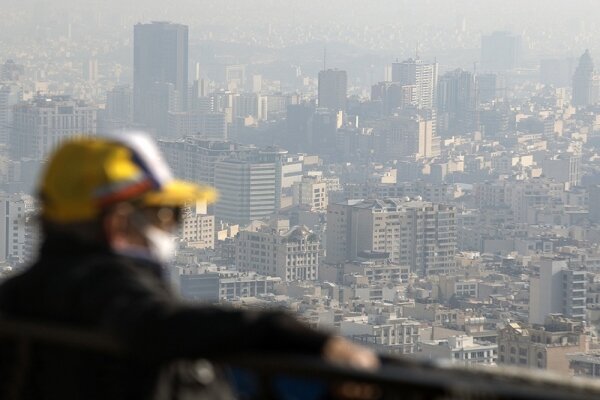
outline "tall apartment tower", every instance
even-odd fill
[[[438,63],[428,63],[418,58],[414,59],[411,58],[402,62],[397,62],[392,64],[392,81],[397,82],[404,86],[407,85],[416,85],[416,103],[419,108],[430,109],[435,107],[435,103],[438,77]]]
[[[600,185],[594,185],[589,188],[589,199],[588,203],[589,211],[588,217],[592,222],[596,223],[600,223],[600,207],[597,207],[598,204],[600,204]]]
[[[0,193],[0,230],[3,234],[0,240],[0,261],[15,264],[19,264],[31,260],[35,253],[37,244],[39,237],[38,228],[35,222],[33,200],[30,196],[21,194],[6,194]]]
[[[347,83],[347,75],[346,71],[334,69],[319,71],[318,82],[318,106],[321,108],[326,108],[332,111],[346,111]]]
[[[135,24],[134,29],[134,122],[146,125],[150,129],[154,130],[159,136],[166,136],[168,112],[187,111],[188,85],[188,27],[184,25],[165,22],[152,22],[145,24]]]
[[[481,42],[481,65],[484,70],[493,71],[505,71],[520,67],[521,51],[521,36],[517,35],[513,35],[508,32],[498,31],[488,35],[483,35]]]
[[[445,133],[452,135],[467,133],[477,129],[477,95],[478,91],[474,75],[470,72],[459,69],[445,74],[439,79],[437,94],[438,126],[440,134]]]
[[[8,145],[11,128],[13,124],[13,107],[21,101],[22,97],[22,89],[18,85],[10,83],[5,84],[0,84],[0,145]]]
[[[27,102],[20,103],[14,107],[13,122],[10,141],[12,155],[17,159],[24,157],[42,160],[63,141],[75,135],[96,135],[97,109],[81,101],[74,100],[69,96],[42,96]]]
[[[573,82],[572,103],[576,106],[586,106],[595,104],[599,100],[600,88],[598,76],[595,72],[595,66],[588,49],[580,58],[578,65],[573,76]]]
[[[340,263],[354,259],[365,252],[374,252],[385,253],[392,262],[410,267],[412,271],[422,276],[452,272],[455,268],[456,238],[456,207],[417,200],[388,198],[383,200],[350,200],[346,202],[329,205],[327,214],[326,259],[328,263]]]
[[[237,223],[247,223],[253,220],[265,218],[275,213],[280,208],[281,200],[281,176],[282,152],[275,149],[257,150],[247,153],[241,153],[236,156],[215,163],[214,185],[219,194],[219,200],[215,206],[215,214],[217,219]]]

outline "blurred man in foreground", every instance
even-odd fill
[[[0,287],[0,317],[79,328],[111,336],[126,349],[126,355],[121,358],[50,344],[37,344],[29,356],[25,378],[11,376],[22,372],[21,363],[2,355],[0,377],[6,388],[14,390],[18,380],[18,398],[103,399],[135,399],[178,398],[197,389],[205,398],[220,397],[223,393],[209,391],[193,377],[192,363],[185,360],[231,356],[242,353],[319,354],[331,362],[357,368],[376,368],[378,361],[374,354],[343,339],[310,329],[286,314],[279,312],[254,312],[188,305],[180,302],[167,285],[163,276],[163,265],[172,255],[174,243],[172,239],[179,222],[181,208],[185,202],[202,199],[213,202],[216,194],[210,189],[173,179],[154,142],[143,134],[132,134],[119,138],[84,138],[71,141],[61,147],[50,160],[40,186],[41,217],[44,239],[38,261],[24,273],[8,281]]]

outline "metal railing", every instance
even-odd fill
[[[321,358],[283,355],[246,354],[210,360],[230,371],[231,384],[234,390],[242,390],[235,378],[245,374],[256,383],[253,394],[244,393],[243,398],[278,399],[296,398],[309,399],[335,398],[346,399],[537,399],[600,399],[600,382],[589,379],[573,378],[519,368],[461,368],[446,363],[418,361],[400,357],[381,357],[382,365],[377,371],[366,371],[348,368],[325,362]],[[17,399],[21,385],[26,384],[26,370],[32,367],[29,363],[33,343],[44,343],[95,352],[116,357],[127,357],[127,350],[111,338],[97,333],[43,323],[9,320],[0,318],[0,340],[16,340],[17,362],[15,368],[19,369],[11,397]],[[289,390],[301,390],[293,395],[285,394]],[[310,395],[306,389],[312,385]]]

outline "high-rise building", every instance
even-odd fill
[[[106,109],[111,119],[131,123],[133,116],[133,92],[130,85],[120,85],[107,92],[107,98]]]
[[[327,69],[329,70],[320,71],[318,78],[318,106],[321,108],[326,108],[331,111],[335,112],[340,111],[346,111],[347,89],[347,75],[346,71],[334,69]]]
[[[282,156],[285,152],[275,149],[256,150],[245,153],[240,153],[233,157],[216,162],[214,170],[214,185],[219,194],[219,200],[215,206],[215,214],[217,219],[237,223],[245,223],[270,216],[279,210],[281,202],[281,178]]]
[[[491,73],[485,74],[477,74],[476,79],[478,93],[477,97],[479,102],[483,103],[487,103],[492,101],[496,99],[498,95],[498,84],[499,80],[498,75]]]
[[[552,314],[561,314],[570,318],[586,319],[586,271],[582,269],[570,268],[566,260],[556,258],[552,259],[548,258],[540,260],[536,273],[530,277],[529,304],[529,322],[533,324],[543,324],[546,318]]]
[[[267,275],[279,277],[285,282],[304,280],[317,280],[320,248],[320,242],[317,235],[313,233],[305,226],[295,226],[288,230],[280,232],[269,227],[255,232],[241,230],[235,239],[235,249],[236,267],[241,271],[253,271],[263,275]]]
[[[295,182],[292,186],[293,196],[293,204],[306,207],[311,211],[326,211],[328,204],[328,200],[327,183],[321,180],[319,176],[303,176],[299,182]]]
[[[37,226],[34,221],[34,216],[33,199],[27,195],[19,194],[0,194],[0,230],[3,234],[0,243],[0,261],[14,264],[18,264],[31,260],[36,251],[35,247],[39,238],[37,230]]]
[[[386,82],[380,82],[377,84],[372,86],[371,91],[371,101],[381,101],[382,103],[384,115],[389,115],[408,106],[413,106],[417,105],[417,85],[401,85],[400,83]]]
[[[106,134],[131,127],[133,122],[133,92],[131,86],[127,85],[120,85],[107,92],[106,108],[98,112],[98,133]]]
[[[439,81],[437,95],[438,128],[441,135],[456,135],[474,131],[478,128],[477,113],[477,95],[478,91],[474,75],[470,72],[458,69],[442,76]]]
[[[147,93],[148,97],[145,101],[146,109],[151,114],[147,116],[145,125],[158,136],[164,138],[176,138],[175,133],[169,130],[169,113],[176,112],[180,112],[179,101],[179,96],[172,83],[161,83],[157,82],[150,87]]]
[[[580,58],[578,65],[573,76],[573,86],[572,103],[576,106],[586,106],[595,104],[598,102],[600,93],[600,82],[597,74],[596,73],[594,63],[588,50],[586,50]]]
[[[11,129],[13,125],[13,107],[21,101],[22,97],[22,89],[18,85],[9,83],[7,84],[0,84],[0,145],[8,146]]]
[[[88,81],[93,82],[97,80],[98,80],[98,63],[97,59],[91,59],[86,62],[84,62],[83,67],[83,78]]]
[[[240,153],[254,151],[256,149],[230,142],[209,140],[204,138],[188,137],[183,140],[176,140],[172,141],[162,140],[158,142],[159,146],[174,174],[180,178],[191,181],[215,186],[215,172],[217,163],[226,159],[237,157]]]
[[[299,152],[307,152],[311,149],[312,143],[312,132],[315,109],[312,105],[306,104],[292,104],[287,106],[286,123],[286,137],[282,144],[290,151]]]
[[[75,135],[96,135],[96,123],[97,109],[81,101],[75,100],[68,96],[53,96],[49,97],[41,96],[27,102],[22,102],[14,107],[13,122],[10,141],[12,154],[16,159],[23,158],[43,159],[63,141]]]
[[[519,67],[521,60],[521,36],[502,31],[496,31],[489,35],[483,35],[481,42],[481,65],[484,70],[495,71],[502,71],[511,70]]]
[[[328,109],[318,108],[315,112],[312,119],[312,125],[307,145],[310,152],[324,156],[334,156],[336,152],[335,146],[336,144],[336,134],[338,129],[342,126],[343,118],[343,111],[333,111]]]
[[[600,185],[594,185],[589,188],[589,217],[590,221],[596,223],[600,223],[600,207],[596,206],[600,203]]]
[[[456,238],[456,226],[455,207],[417,200],[388,198],[383,200],[349,200],[345,203],[329,204],[327,215],[326,258],[328,263],[340,263],[357,258],[361,253],[368,252],[386,253],[391,261],[398,264],[411,267],[411,271],[422,276],[452,272],[455,268]]]
[[[438,75],[438,63],[428,63],[418,58],[413,60],[412,58],[401,62],[392,63],[392,82],[398,82],[401,86],[412,85],[416,85],[416,103],[419,108],[430,109],[435,107]]]
[[[184,25],[162,22],[153,22],[146,24],[135,24],[134,29],[134,121],[144,125],[153,130],[159,135],[166,135],[167,125],[167,112],[172,111],[187,111],[188,83],[188,27]]]
[[[382,160],[396,159],[406,156],[415,156],[421,158],[429,158],[438,155],[438,149],[434,142],[439,139],[435,135],[435,118],[408,110],[397,116],[389,117],[382,121],[381,125],[375,128],[375,145],[378,157]]]

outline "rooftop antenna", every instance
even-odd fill
[[[417,40],[416,47],[416,52],[415,50],[416,60],[420,59],[419,58],[419,43]]]
[[[324,50],[323,63],[323,69],[325,72],[326,68],[326,63],[327,55],[326,46],[324,46]]]

